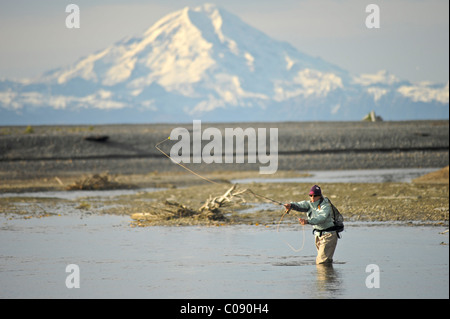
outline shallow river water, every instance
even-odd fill
[[[336,170],[308,171],[309,176],[305,177],[283,178],[282,179],[272,178],[244,179],[234,180],[233,183],[239,183],[262,182],[267,183],[271,182],[278,183],[286,183],[290,182],[295,183],[372,183],[395,182],[410,182],[414,179],[428,173],[438,170],[440,168],[402,168],[398,169],[369,169],[347,170]]]
[[[10,219],[4,215],[0,219],[0,298],[7,298],[449,298],[449,237],[444,226],[408,226],[389,223],[348,223],[335,253],[335,262],[332,267],[315,266],[315,249],[309,227],[305,228],[305,245],[302,251],[294,252],[287,246],[286,241],[296,248],[302,245],[303,235],[301,226],[282,226],[278,233],[275,225],[269,227],[248,225],[215,227],[154,227],[132,228],[128,216],[106,216],[80,214],[27,219]],[[73,279],[77,273],[65,268],[72,264],[78,265],[78,279]],[[69,279],[69,284],[79,282],[79,288],[68,288],[65,281]]]
[[[297,225],[281,225],[278,232],[275,224],[267,227],[251,225],[212,227],[131,227],[129,216],[87,214],[71,209],[59,216],[27,219],[20,216],[0,215],[0,298],[245,298],[449,298],[449,239],[448,226],[425,226],[394,223],[348,223],[335,253],[335,262],[331,267],[315,266],[316,253],[310,228]],[[363,182],[408,181],[432,170],[428,169],[384,170],[324,172],[312,172],[312,179],[303,179],[299,182]],[[94,192],[55,192],[23,194],[2,194],[3,197],[18,196],[53,197],[71,200],[86,196],[122,196],[123,191]],[[287,244],[297,249],[304,245],[301,251],[295,252]],[[76,270],[65,268],[76,264]],[[80,288],[67,288],[78,284]]]

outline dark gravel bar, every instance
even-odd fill
[[[288,122],[266,123],[201,123],[202,131],[210,127],[218,128],[225,137],[225,128],[267,128],[267,138],[269,134],[269,128],[278,128],[278,170],[324,170],[390,168],[443,167],[449,164],[449,120],[436,120],[431,121],[377,122]],[[0,127],[0,178],[4,180],[48,176],[66,176],[85,173],[108,172],[114,174],[143,174],[151,172],[183,171],[180,167],[175,165],[155,148],[156,144],[166,139],[174,128],[181,127],[188,129],[192,136],[193,123],[180,124],[116,125],[81,126],[38,126],[34,127],[12,126]],[[193,164],[187,164],[190,168],[199,171],[248,170],[258,170],[262,163],[248,164],[246,159],[244,164]],[[166,141],[161,147],[167,154],[176,141]],[[205,146],[210,141],[202,141]]]

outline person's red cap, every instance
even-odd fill
[[[310,190],[309,195],[315,195],[320,196],[322,195],[321,190],[321,188],[317,185],[313,185],[315,186],[312,186]]]

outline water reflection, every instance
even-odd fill
[[[333,264],[319,264],[315,266],[317,271],[316,276],[316,283],[313,298],[337,298],[343,294],[342,287],[342,279],[338,270],[336,270]]]

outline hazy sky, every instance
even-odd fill
[[[302,0],[226,0],[221,1],[173,0],[154,0],[150,1],[136,0],[73,0],[69,1],[53,0],[0,0],[0,78],[20,78],[35,77],[48,70],[72,64],[82,57],[106,47],[125,37],[141,34],[164,15],[187,6],[196,6],[207,2],[217,4],[237,15],[244,21],[278,40],[287,41],[304,53],[320,57],[345,69],[356,75],[363,73],[374,73],[380,70],[387,70],[401,79],[445,83],[449,80],[449,0],[443,0]],[[71,3],[79,5],[81,20],[79,29],[67,29],[65,23],[67,15],[64,8]],[[368,14],[365,10],[369,3],[377,4],[380,9],[380,29],[368,29],[365,24]]]

